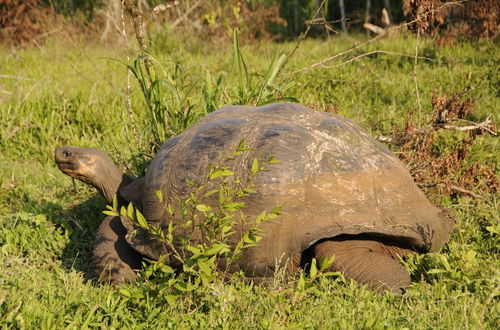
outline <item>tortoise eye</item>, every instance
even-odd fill
[[[63,155],[64,157],[68,157],[72,155],[70,151],[65,150],[64,152],[63,150]]]

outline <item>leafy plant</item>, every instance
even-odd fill
[[[329,272],[328,270],[335,260],[335,255],[330,258],[323,257],[319,261],[319,266],[316,258],[312,258],[308,273],[301,272],[297,284],[297,289],[300,292],[317,294],[321,294],[322,292],[319,285],[324,280],[334,277],[342,282],[345,282],[345,280],[340,272]]]
[[[127,207],[122,206],[119,211],[116,201],[103,212],[108,215],[119,216],[132,222],[138,230],[145,230],[164,246],[168,252],[157,260],[151,260],[142,272],[140,277],[144,282],[148,291],[154,290],[156,295],[166,297],[168,303],[172,303],[178,295],[198,289],[228,275],[231,269],[240,269],[235,264],[239,261],[243,250],[256,245],[262,239],[259,224],[277,217],[281,214],[281,207],[276,207],[271,212],[263,211],[256,217],[251,217],[244,214],[245,198],[256,192],[253,177],[262,171],[266,171],[267,165],[277,162],[272,156],[265,160],[254,159],[249,173],[238,178],[228,165],[243,153],[251,150],[242,140],[232,154],[225,156],[220,155],[218,164],[211,164],[207,174],[201,184],[186,180],[191,192],[184,198],[179,198],[173,203],[166,202],[159,190],[157,195],[172,219],[166,229],[148,223],[142,214],[130,203]],[[140,299],[145,295],[141,291],[143,286],[125,289],[123,293],[126,297]],[[179,275],[171,265],[178,265]]]
[[[162,77],[155,72],[159,69],[159,65],[156,61],[151,71],[147,65],[145,56],[139,56],[133,63],[133,65],[127,65],[140,85],[141,91],[144,98],[149,115],[147,129],[151,131],[154,139],[154,145],[159,146],[170,137],[180,133],[199,118],[203,113],[193,111],[193,105],[188,95],[197,87],[197,80],[193,81],[189,75],[184,71],[182,66],[178,63],[168,70],[163,69]]]
[[[222,105],[224,96],[229,104],[254,105],[260,105],[280,101],[295,101],[295,98],[285,96],[287,90],[292,84],[281,84],[277,83],[277,76],[285,63],[286,55],[275,55],[263,74],[249,72],[239,45],[238,30],[234,30],[234,38],[233,53],[237,84],[228,86],[223,79],[223,75],[219,73],[215,76],[207,70],[205,79],[191,74],[178,62],[172,68],[162,66],[150,56],[139,56],[132,65],[126,64],[139,84],[148,112],[145,129],[153,134],[153,144],[157,147],[169,138],[178,134],[195,122],[202,116],[216,110]],[[201,95],[196,98],[197,90],[201,89]]]
[[[275,55],[265,71],[263,75],[249,72],[239,45],[238,30],[235,28],[233,36],[233,52],[234,62],[236,67],[238,83],[235,98],[236,104],[250,105],[261,105],[279,101],[295,101],[295,98],[284,96],[286,90],[289,86],[285,85],[281,87],[276,84],[277,76],[285,63],[286,57],[284,54],[280,55]]]

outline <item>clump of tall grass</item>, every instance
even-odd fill
[[[127,64],[128,69],[132,72],[138,83],[146,106],[147,112],[145,129],[149,131],[152,136],[155,149],[169,138],[180,133],[203,116],[226,104],[261,105],[279,101],[292,101],[296,99],[286,95],[287,91],[291,86],[292,82],[284,83],[278,81],[278,74],[283,67],[286,58],[284,54],[275,54],[273,58],[263,73],[252,71],[247,66],[239,44],[238,31],[234,30],[233,47],[234,70],[237,84],[232,84],[220,74],[213,73],[207,70],[205,78],[192,73],[179,63],[168,66],[163,65],[160,61],[154,59],[149,55],[142,55],[136,58],[132,64]]]

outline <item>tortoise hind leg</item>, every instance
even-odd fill
[[[99,277],[99,279],[112,284],[118,284],[127,281],[131,281],[135,280],[137,276],[136,272],[141,266],[143,256],[129,246],[125,238],[126,231],[121,222],[119,217],[107,216],[102,222],[98,230],[93,250],[92,261],[95,275]]]
[[[330,268],[331,271],[339,271],[346,277],[354,280],[359,283],[367,285],[382,292],[387,291],[394,293],[401,293],[401,289],[407,287],[410,283],[410,274],[397,258],[394,251],[400,248],[392,246],[387,246],[381,242],[370,240],[327,240],[316,244],[313,248],[313,255],[318,260],[323,257],[330,257],[335,254],[335,259],[333,264]],[[407,254],[411,250],[400,249],[400,255]]]

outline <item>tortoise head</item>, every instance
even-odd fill
[[[108,202],[112,202],[113,198],[118,190],[125,176],[122,171],[118,168],[109,156],[102,150],[90,148],[82,148],[70,146],[61,146],[55,150],[55,161],[59,169],[64,173],[74,178],[91,185],[99,190]]]

